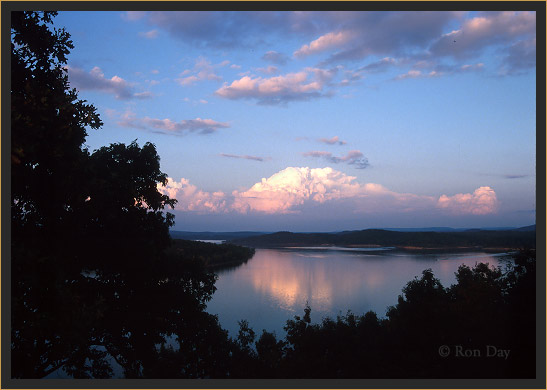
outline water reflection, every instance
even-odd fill
[[[237,320],[246,319],[258,334],[263,329],[276,332],[280,336],[284,334],[283,326],[288,318],[302,314],[307,301],[312,309],[312,320],[318,323],[323,317],[344,314],[349,310],[361,315],[370,309],[383,317],[388,306],[395,304],[403,286],[427,268],[432,268],[435,275],[446,287],[455,282],[454,273],[462,263],[472,267],[478,262],[486,262],[496,267],[499,263],[499,256],[482,253],[462,254],[420,255],[390,252],[336,251],[315,249],[311,250],[275,250],[257,249],[254,257],[244,265],[228,271],[218,271],[219,279],[216,284],[218,289],[208,306],[208,312],[219,315],[220,323],[233,335],[237,335]]]

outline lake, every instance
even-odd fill
[[[335,317],[340,314],[345,315],[349,309],[355,314],[363,314],[372,309],[380,317],[384,316],[389,305],[395,305],[406,283],[421,274],[423,270],[431,268],[435,276],[446,287],[456,282],[455,273],[462,263],[471,267],[480,262],[488,263],[492,266],[505,266],[504,253],[492,254],[478,252],[470,253],[414,254],[392,250],[388,248],[373,249],[363,248],[332,248],[257,249],[253,258],[236,268],[217,271],[219,279],[216,283],[217,290],[208,305],[207,312],[218,315],[222,327],[228,330],[232,338],[237,336],[239,320],[246,319],[259,337],[263,329],[275,332],[278,338],[285,335],[283,328],[287,320],[297,315],[303,316],[306,303],[310,305],[312,322],[319,323],[326,316]]]

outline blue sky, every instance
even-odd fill
[[[534,12],[84,12],[66,11],[55,17],[55,26],[67,28],[75,45],[68,62],[69,81],[82,97],[96,106],[105,125],[98,131],[90,130],[86,143],[91,150],[113,142],[154,142],[161,157],[161,168],[171,178],[162,191],[177,199],[176,230],[263,230],[324,231],[378,227],[450,226],[455,227],[522,226],[535,223],[535,121],[536,117],[535,42],[536,18]]]

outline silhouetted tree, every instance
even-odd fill
[[[171,242],[168,229],[173,223],[173,215],[163,210],[176,202],[157,191],[157,183],[166,184],[166,175],[160,171],[159,157],[153,144],[116,144],[103,147],[91,154],[83,147],[87,128],[99,128],[101,123],[94,107],[77,98],[76,90],[69,88],[65,65],[72,43],[65,29],[49,29],[56,12],[11,12],[12,62],[11,107],[12,127],[12,243],[12,377],[41,378],[61,368],[76,378],[103,378],[112,376],[116,361],[125,377],[221,377],[227,375],[230,346],[226,332],[220,328],[217,318],[203,312],[214,291],[215,276],[206,270],[204,261],[167,250]],[[175,355],[171,365],[162,364]]]

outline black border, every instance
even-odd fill
[[[314,388],[318,389],[333,388],[448,388],[498,388],[503,389],[546,388],[546,321],[545,280],[546,270],[546,145],[545,34],[536,34],[537,61],[536,66],[536,245],[537,249],[536,352],[536,379],[371,379],[355,380],[351,379],[309,380],[305,379],[255,380],[249,379],[205,380],[154,380],[114,379],[100,380],[42,379],[35,380],[21,379],[11,379],[10,341],[11,303],[10,230],[11,218],[10,214],[11,172],[10,150],[11,138],[9,109],[11,72],[10,59],[10,12],[19,10],[98,11],[152,10],[230,10],[243,11],[266,10],[402,10],[525,10],[536,11],[536,32],[545,32],[546,3],[542,1],[489,1],[485,2],[463,1],[432,2],[392,1],[383,2],[373,1],[307,1],[303,2],[281,1],[275,2],[231,1],[188,1],[182,2],[160,1],[96,1],[1,1],[1,22],[2,66],[1,70],[2,90],[1,144],[2,226],[1,248],[2,262],[1,286],[2,298],[1,314],[3,319],[1,352],[2,360],[0,388],[60,388],[132,388],[136,389],[155,388],[238,388],[242,389],[257,388]]]

